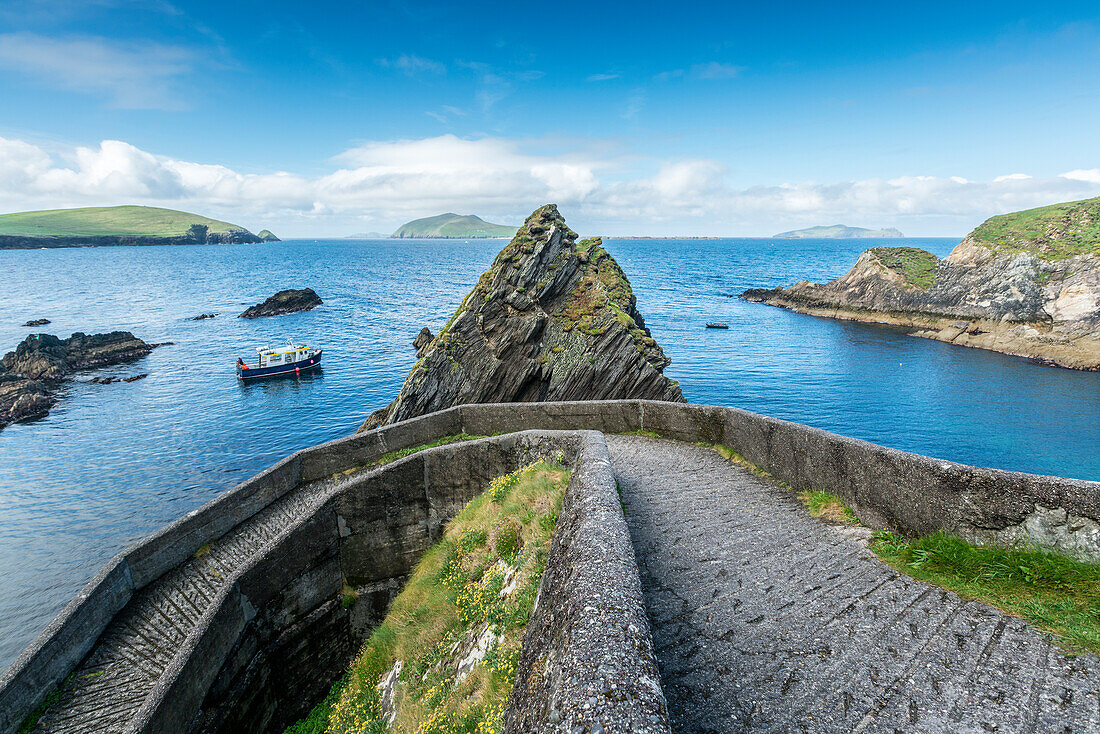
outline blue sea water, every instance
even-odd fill
[[[0,667],[6,666],[103,564],[119,550],[297,449],[349,434],[371,411],[391,401],[414,359],[411,341],[423,325],[438,331],[504,243],[498,241],[363,241],[334,240],[248,245],[0,251],[0,289],[8,295],[0,315],[0,351],[11,349],[32,330],[18,327],[31,318],[49,318],[48,334],[129,330],[149,342],[174,341],[140,362],[96,373],[150,376],[134,383],[92,384],[86,374],[65,386],[62,399],[46,419],[0,430]],[[609,240],[606,244],[630,278],[648,326],[673,361],[667,371],[693,402],[741,407],[914,452],[977,465],[1100,480],[1100,375],[1045,367],[1025,360],[906,336],[890,328],[820,319],[730,298],[746,288],[836,278],[873,240]],[[242,385],[234,378],[234,359],[287,339],[304,340],[325,348],[323,372],[312,376]],[[326,304],[311,312],[258,320],[236,319],[236,314],[281,288],[313,286]],[[896,240],[946,255],[955,240]],[[729,331],[703,329],[707,320],[729,323]],[[191,321],[187,318],[211,310],[220,314],[213,320]]]

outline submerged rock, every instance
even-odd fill
[[[28,321],[21,326],[25,327],[33,327],[45,325],[52,323],[49,319],[41,318],[43,319],[36,319]]]
[[[149,345],[129,332],[117,331],[111,333],[88,335],[79,332],[64,340],[53,335],[43,334],[29,336],[0,361],[0,428],[12,423],[43,417],[56,402],[56,391],[62,382],[77,371],[119,364],[136,360],[148,355],[157,345]],[[95,380],[107,384],[119,378],[99,378]]]
[[[188,319],[195,321],[215,318],[219,314],[215,313],[203,313]]]
[[[815,315],[908,327],[913,335],[1039,359],[1049,364],[1085,370],[1100,370],[1100,198],[992,218],[973,231],[943,260],[921,249],[880,247],[864,251],[848,274],[822,285],[803,280],[787,288],[746,290],[740,297]]]
[[[661,373],[670,361],[645,326],[627,278],[598,238],[580,240],[568,226],[553,203],[536,210],[502,251],[441,332],[417,352],[419,357],[394,402],[371,415],[363,429],[466,403],[618,399],[641,398],[684,402],[679,386]]]
[[[322,299],[310,288],[303,289],[289,289],[278,292],[261,303],[250,307],[240,314],[238,318],[254,318],[274,316],[310,310],[322,304]]]

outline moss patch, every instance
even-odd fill
[[[448,525],[441,541],[426,552],[381,625],[375,629],[344,679],[309,717],[295,725],[315,727],[286,730],[293,734],[372,732],[415,732],[425,734],[498,732],[515,675],[520,647],[549,552],[549,545],[570,473],[565,468],[540,462],[494,480],[486,492],[470,502]],[[467,645],[487,628],[498,637],[486,656],[460,681],[455,664]],[[400,660],[402,666],[396,693],[399,714],[391,727],[385,723],[378,684]]]
[[[925,291],[934,285],[936,277],[936,268],[939,263],[939,258],[931,253],[919,248],[907,247],[877,247],[870,250],[883,265],[903,276],[907,284]]]
[[[942,532],[910,540],[886,531],[875,532],[871,548],[881,559],[895,569],[913,577],[950,590],[967,599],[979,601],[1025,619],[1041,629],[1051,632],[1067,651],[1100,653],[1100,564],[1082,562],[1056,553],[1028,548],[1009,549],[992,546],[977,546]]]
[[[992,217],[975,229],[968,237],[999,254],[1011,254],[1017,252],[1030,252],[1045,260],[1056,261],[1083,254],[1100,255],[1100,197],[1091,199],[1048,206]]]

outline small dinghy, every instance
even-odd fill
[[[236,365],[236,376],[242,380],[271,377],[282,375],[297,374],[319,367],[322,351],[307,346],[289,343],[284,347],[276,349],[268,348],[257,348],[258,357],[255,364],[247,364],[239,358]]]
[[[706,323],[706,328],[711,329],[727,329],[729,328],[728,324],[723,323],[711,322]]]

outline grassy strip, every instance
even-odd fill
[[[659,434],[653,431],[639,429],[637,430],[623,432],[619,435],[626,435],[653,438],[662,438]]]
[[[540,462],[493,481],[487,491],[470,502],[448,525],[442,540],[426,552],[384,621],[374,631],[345,678],[306,719],[287,730],[287,734],[415,732],[419,734],[497,733],[514,679],[520,647],[548,555],[551,538],[569,476],[568,470]],[[497,637],[485,657],[460,682],[456,664],[487,629]],[[396,691],[397,719],[387,726],[378,684],[398,663],[402,664]]]
[[[369,466],[374,467],[387,464],[423,450],[451,443],[473,440],[487,437],[483,435],[478,435],[462,433],[441,438],[432,442],[419,445],[386,453],[370,464]]]
[[[1063,648],[1072,653],[1087,652],[1100,653],[1100,564],[1082,562],[1057,553],[1029,548],[1007,548],[992,546],[976,546],[956,537],[939,532],[910,541],[887,531],[877,531],[870,547],[886,564],[914,578],[951,590],[966,599],[979,601],[1025,619],[1041,629],[1052,633]]]

